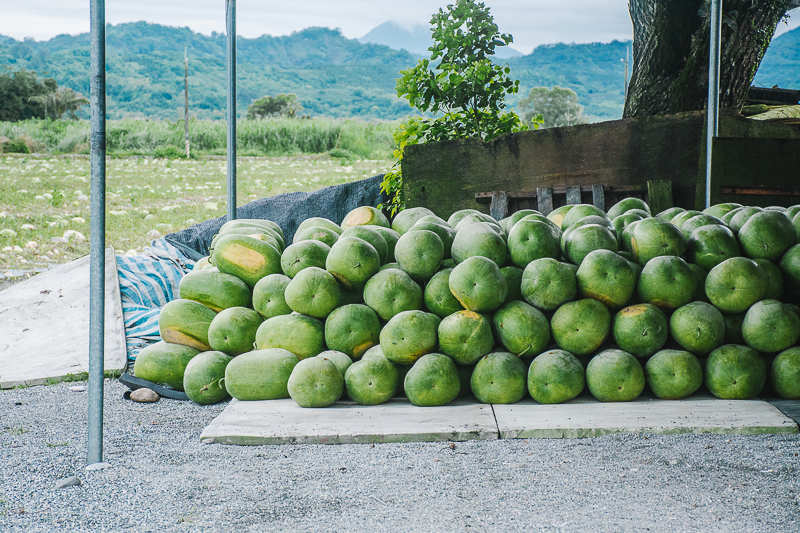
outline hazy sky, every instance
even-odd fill
[[[427,23],[435,10],[453,1],[425,0],[298,0],[291,1],[237,0],[237,34],[247,37],[257,37],[264,34],[285,35],[310,26],[323,26],[341,29],[348,38],[359,38],[384,21],[393,20],[406,24]],[[511,33],[515,39],[513,47],[527,54],[537,45],[558,42],[606,42],[616,39],[632,39],[632,30],[625,0],[485,0],[502,32]],[[46,40],[62,33],[75,34],[89,32],[89,0],[0,0],[0,34],[17,38],[32,37],[37,40]],[[187,26],[198,33],[209,34],[213,31],[225,32],[225,0],[106,0],[106,22],[114,24],[141,20],[172,26]],[[789,26],[778,25],[781,33],[800,25],[800,14],[796,10]]]

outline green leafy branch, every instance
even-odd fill
[[[510,79],[510,67],[495,64],[491,59],[497,46],[506,46],[514,41],[510,34],[501,34],[490,13],[483,3],[472,0],[459,0],[439,11],[431,18],[433,45],[428,49],[431,53],[430,59],[420,59],[415,67],[401,71],[396,87],[398,97],[405,98],[410,106],[421,112],[423,116],[408,118],[394,133],[396,163],[391,171],[385,175],[381,189],[392,198],[390,206],[393,215],[405,208],[401,167],[405,146],[421,143],[472,137],[489,141],[503,134],[529,129],[514,111],[506,111],[505,96],[518,93],[520,81]],[[531,125],[537,129],[542,122],[533,119]]]

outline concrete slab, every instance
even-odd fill
[[[38,385],[86,375],[89,367],[89,347],[90,257],[86,256],[33,277],[0,292],[0,388],[10,388],[20,385]],[[105,274],[105,370],[107,374],[119,375],[125,368],[127,358],[125,332],[114,250],[110,247],[106,249]]]
[[[769,403],[776,407],[783,413],[800,425],[800,401],[796,400],[768,399]]]
[[[662,400],[651,397],[641,397],[635,401],[622,403],[603,403],[583,397],[559,405],[542,405],[530,400],[511,405],[493,405],[501,438],[579,438],[599,436],[616,433],[674,434],[678,433],[755,434],[798,433],[798,425],[771,404],[761,400],[723,400],[708,396],[693,396],[688,399],[672,401]]]
[[[497,426],[490,406],[469,401],[457,401],[442,407],[418,407],[403,399],[394,399],[385,404],[376,406],[361,406],[352,402],[342,402],[323,409],[300,408],[292,399],[281,400],[242,402],[233,399],[223,412],[201,434],[201,442],[242,445],[285,444],[319,444],[488,440],[498,438]]]

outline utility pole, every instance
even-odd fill
[[[712,153],[713,139],[718,136],[718,121],[719,107],[721,44],[722,16],[721,0],[712,0],[710,15],[710,36],[709,69],[706,138],[706,167],[705,204],[706,208],[710,207],[711,197]]]
[[[227,194],[227,221],[236,220],[236,203],[237,199],[236,176],[236,156],[237,152],[236,139],[236,121],[237,117],[236,108],[236,0],[226,0],[227,61],[228,86],[227,95],[227,180],[228,187]]]
[[[90,319],[87,462],[90,465],[103,462],[103,431],[105,307],[106,171],[106,67],[105,0],[90,0],[90,48],[91,59],[90,96],[91,102],[90,157],[91,223],[90,246]]]
[[[626,57],[620,60],[624,62],[625,67],[624,88],[624,96],[625,102],[627,101],[628,87],[628,74],[629,70],[630,52],[630,47],[626,47]]]
[[[187,160],[190,156],[189,126],[188,103],[188,47],[185,47],[185,111],[184,115],[185,127],[185,152]]]

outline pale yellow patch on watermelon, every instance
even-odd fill
[[[353,357],[358,358],[362,356],[368,349],[375,345],[375,343],[371,341],[364,342],[366,343],[358,345],[353,348]]]
[[[560,228],[562,227],[562,223],[564,218],[564,214],[557,214],[552,216],[550,219],[553,222]]]
[[[210,346],[202,341],[177,330],[168,329],[161,332],[162,340],[168,343],[184,345],[201,351],[207,351],[212,350]]]
[[[634,317],[642,314],[646,312],[648,308],[645,304],[638,304],[631,306],[627,307],[619,312],[627,317]]]
[[[344,223],[345,226],[350,227],[360,225],[367,225],[371,223],[374,219],[374,214],[371,210],[367,209],[355,209],[347,218]]]
[[[235,243],[226,248],[221,255],[224,260],[236,265],[245,270],[255,273],[261,270],[266,265],[266,260],[263,255],[256,251],[241,244]]]

